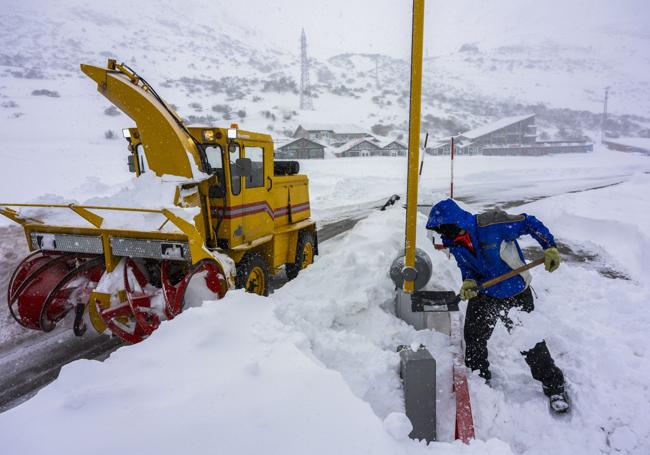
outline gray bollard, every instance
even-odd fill
[[[403,383],[406,414],[414,428],[408,437],[419,440],[424,439],[428,443],[436,440],[436,362],[428,350],[422,345],[417,351],[413,351],[407,346],[400,346],[398,350],[401,361],[400,373]]]
[[[430,258],[424,250],[417,248],[415,252],[415,269],[416,273],[414,285],[415,290],[422,289],[428,282],[432,275],[433,266]],[[392,262],[389,273],[392,281],[393,281],[397,289],[402,289],[403,287],[405,266],[404,265],[405,259],[403,250],[402,253]]]

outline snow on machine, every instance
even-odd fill
[[[166,319],[172,319],[183,310],[188,288],[202,296],[220,298],[230,289],[236,287],[260,295],[268,295],[270,275],[284,267],[290,280],[311,263],[318,251],[315,222],[311,220],[307,176],[299,174],[298,162],[287,161],[275,162],[272,136],[238,129],[234,124],[229,128],[186,126],[176,113],[147,82],[127,66],[110,59],[106,68],[81,64],[82,71],[97,83],[98,91],[133,120],[137,126],[123,130],[129,149],[128,166],[139,177],[148,173],[173,181],[175,196],[158,209],[106,206],[0,203],[0,213],[23,226],[31,254],[20,263],[10,281],[7,295],[10,312],[19,324],[31,329],[49,331],[73,309],[75,313],[73,330],[80,337],[85,331],[87,318],[98,332],[108,331],[130,343],[142,341]]]

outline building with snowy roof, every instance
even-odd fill
[[[406,156],[408,149],[406,145],[399,141],[395,140],[390,140],[382,146],[382,156]]]
[[[338,158],[351,157],[359,157],[382,156],[382,147],[368,138],[369,139],[363,138],[359,139],[355,139],[335,148],[333,152]]]
[[[623,137],[619,138],[606,138],[602,141],[609,149],[618,151],[643,153],[649,155],[650,155],[650,138],[636,137]]]
[[[454,153],[461,155],[541,155],[555,153],[580,153],[593,151],[593,144],[583,141],[547,141],[541,142],[537,141],[537,132],[534,113],[520,116],[504,118],[488,124],[465,132],[455,136]],[[428,153],[435,155],[450,153],[450,141],[442,141],[427,149]]]
[[[342,144],[351,140],[365,138],[371,135],[354,124],[332,124],[310,123],[301,123],[297,128],[293,135],[294,138],[304,138],[312,140],[319,140],[334,143],[338,143]]]
[[[275,154],[276,158],[281,159],[324,159],[325,153],[325,146],[312,140],[305,138],[299,138],[276,149]]]

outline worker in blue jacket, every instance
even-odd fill
[[[426,227],[440,234],[444,245],[453,255],[461,272],[463,281],[460,294],[462,300],[468,300],[464,331],[466,350],[466,365],[472,370],[478,370],[480,375],[489,383],[490,377],[487,343],[499,318],[510,332],[513,324],[507,313],[514,307],[529,313],[535,308],[530,287],[530,274],[525,272],[485,289],[477,289],[480,284],[504,274],[525,264],[524,257],[517,240],[522,235],[531,235],[544,249],[546,270],[552,272],[560,266],[560,256],[555,244],[554,238],[545,225],[533,216],[525,214],[511,215],[498,209],[475,215],[463,210],[450,198],[433,205]],[[552,410],[565,413],[569,407],[562,371],[555,364],[544,340],[540,340],[532,349],[522,352],[534,378],[542,383],[544,393],[549,397]]]

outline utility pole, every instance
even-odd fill
[[[307,54],[307,41],[305,32],[303,27],[301,34],[301,70],[300,93],[300,110],[313,110],[313,103],[310,90],[309,71],[309,62]]]
[[[608,100],[608,93],[610,88],[609,86],[605,88],[604,104],[604,108],[601,121],[601,135],[600,140],[601,144],[604,142],[606,125],[607,120]]]
[[[375,58],[375,77],[376,87],[378,90],[380,86],[379,82],[378,65],[379,55],[376,55]]]

